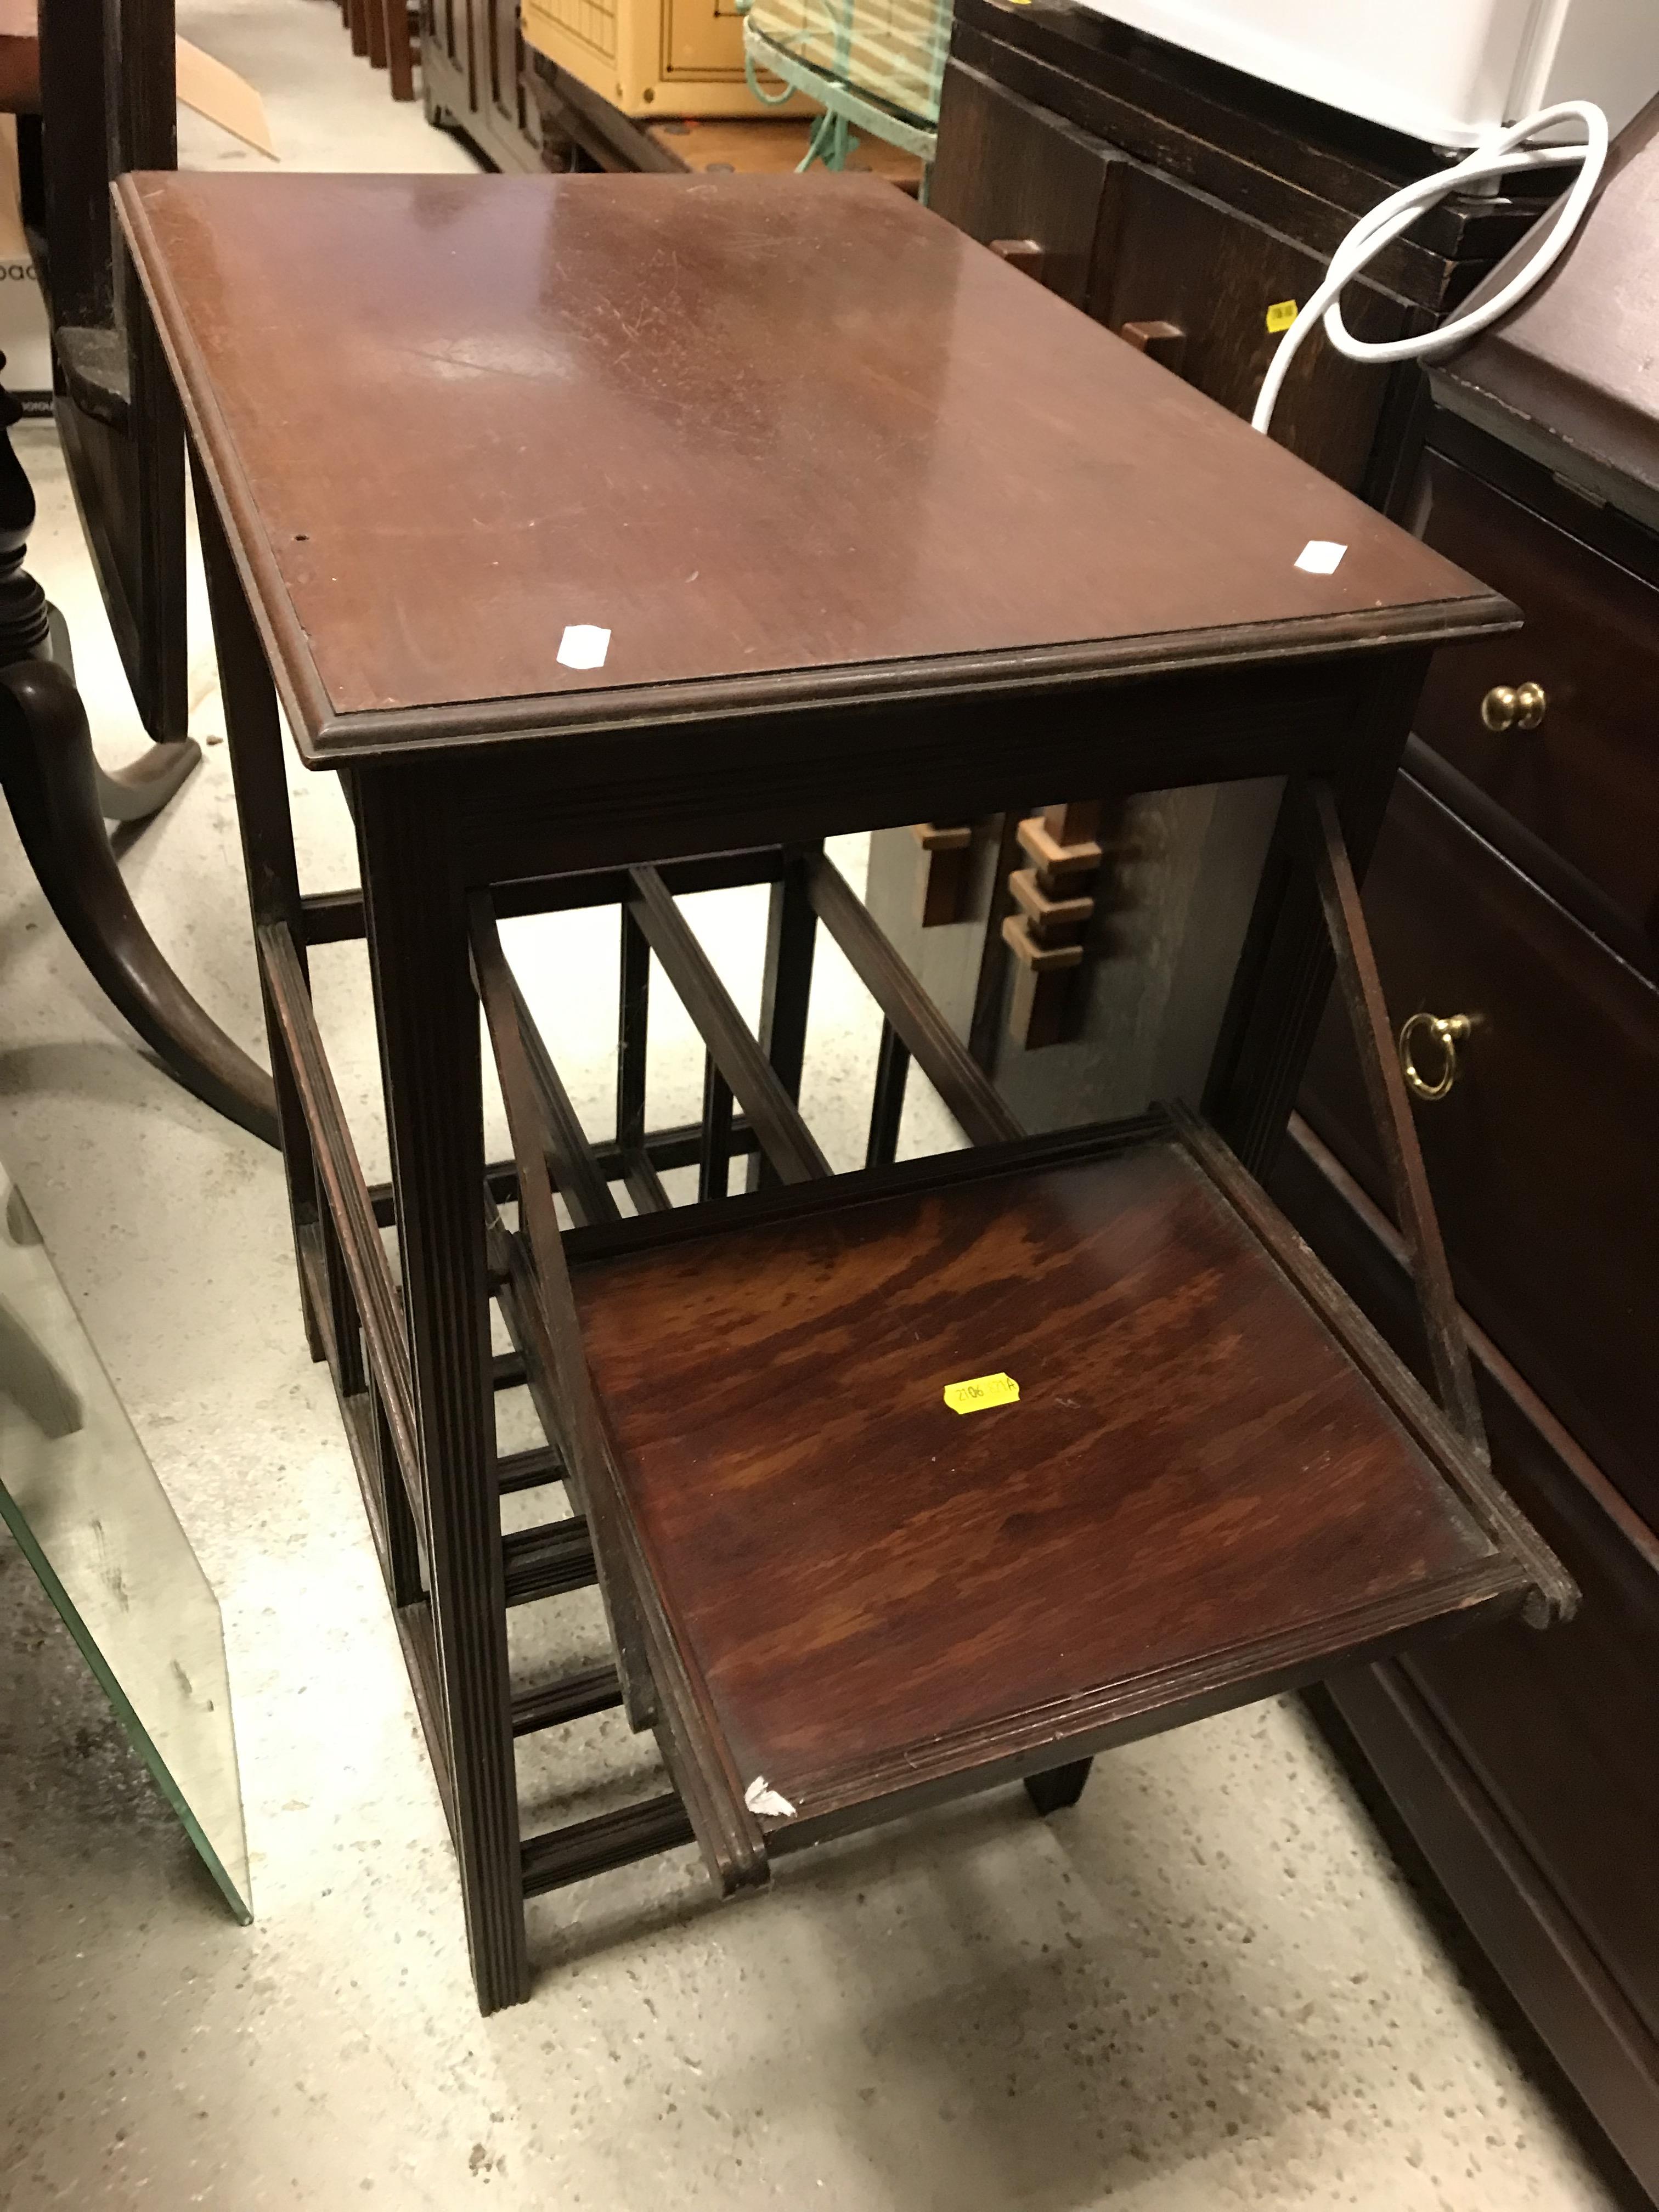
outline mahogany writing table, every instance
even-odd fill
[[[1497,1611],[1559,1612],[1571,1586],[1488,1476],[1463,1347],[1356,895],[1431,650],[1512,623],[1508,605],[878,180],[134,176],[118,210],[189,422],[311,1346],[331,1361],[454,1838],[480,2004],[526,1993],[524,1896],[693,1838],[726,1890],[763,1881],[774,1855],[948,1794],[1025,1777],[1041,1808],[1072,1802],[1095,1751]],[[1082,1130],[1026,1135],[822,848],[830,832],[1267,776],[1285,790],[1198,1094]],[[1361,1040],[1416,1261],[1441,1404],[1428,1398],[1290,1233],[1255,1181],[1284,1127],[1334,959]],[[501,950],[498,916],[607,902],[620,911],[617,1132],[583,1129]],[[520,1836],[514,1736],[617,1704],[659,1743],[672,1788],[623,1812]],[[868,1167],[836,1176],[798,1105],[817,930],[840,944],[884,1022]],[[310,1006],[307,947],[367,934],[394,1170],[389,1192],[366,1187]],[[304,762],[343,776],[359,830],[362,894],[300,895],[279,739],[279,698]],[[599,1581],[616,1665],[528,1692],[510,1680],[504,1608]],[[678,907],[678,894],[745,881],[772,885],[763,1016],[750,1030]],[[653,954],[708,1048],[702,1123],[653,1128],[644,1090],[645,1018]],[[495,1450],[491,1304],[506,1318],[548,1437],[533,1453]],[[965,1149],[895,1165],[896,1103],[913,1060],[956,1118]],[[514,1138],[511,1162],[484,1159],[480,1001]],[[502,1539],[501,1490],[559,1481],[571,1512]],[[1018,1405],[960,1418],[944,1386],[1005,1368]],[[602,666],[560,658],[569,625],[610,632]],[[662,1174],[696,1163],[699,1201],[671,1207]],[[1332,574],[1296,565],[1310,540],[1346,548]],[[728,1195],[732,1155],[753,1156],[755,1188]]]

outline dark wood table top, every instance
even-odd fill
[[[1161,1141],[1118,1158],[876,1201],[799,1223],[748,1227],[574,1270],[584,1343],[632,1510],[676,1633],[744,1785],[762,1776],[809,1817],[830,1814],[950,1754],[963,1764],[1011,1713],[1048,1715],[1057,1739],[1088,1709],[1122,1711],[1340,1656],[1384,1630],[1455,1609],[1455,1590],[1493,1560],[1492,1544],[1286,1278],[1176,1144]],[[946,1384],[1002,1371],[1019,1385],[1018,1403],[959,1416],[942,1401]]]
[[[494,726],[485,702],[534,700],[540,730],[836,697],[890,696],[922,665],[948,679],[1206,663],[1236,653],[1443,636],[1501,619],[1504,603],[1376,514],[880,180],[858,178],[240,176],[180,173],[130,176],[117,188],[121,214],[307,758],[329,762]],[[580,623],[611,633],[604,667],[572,670],[557,659],[565,626]],[[1294,565],[1310,539],[1346,546],[1332,575]]]

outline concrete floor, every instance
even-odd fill
[[[685,1851],[534,1905],[532,2002],[483,2022],[472,2008],[451,1855],[328,1389],[299,1334],[277,1161],[172,1085],[113,1018],[62,940],[0,817],[0,1150],[19,1182],[222,1599],[241,1752],[257,1923],[232,1926],[9,1540],[0,1550],[0,2197],[14,2207],[452,2207],[478,2197],[507,2208],[829,2205],[850,2212],[1353,2206],[1372,2212],[1588,2212],[1611,2201],[1428,1932],[1418,1905],[1292,1702],[1217,1720],[1103,1759],[1079,1810],[1040,1824],[1017,1790],[788,1863],[764,1899],[720,1908]],[[181,6],[181,28],[263,86],[289,165],[465,167],[467,160],[354,62],[327,0]],[[191,688],[204,764],[162,819],[128,842],[127,876],[164,949],[228,1029],[262,1050],[222,728],[204,622],[197,624]],[[28,425],[17,441],[41,501],[32,564],[68,617],[103,755],[114,763],[140,743],[48,428]],[[592,1127],[603,1130],[614,969],[609,928],[591,921],[518,931],[513,946]],[[835,1152],[852,1146],[874,1037],[832,963],[822,975],[808,1109]],[[526,1810],[598,1802],[643,1761],[611,1717],[526,1768]],[[319,961],[319,994],[375,1173],[368,1011],[357,956],[343,948]],[[308,884],[349,882],[352,846],[334,791],[295,767],[291,773]],[[753,905],[702,906],[697,921],[742,995],[753,994]],[[700,1070],[685,1028],[662,1022],[653,1079],[665,1115],[690,1108]],[[241,166],[258,159],[185,118],[185,158]],[[556,1632],[573,1649],[592,1641],[591,1616]]]

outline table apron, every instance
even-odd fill
[[[1067,795],[1104,796],[1299,772],[1346,779],[1377,743],[1368,710],[1377,690],[1396,681],[1401,662],[1421,663],[1420,647],[1344,659],[1300,661],[1121,681],[1101,688],[880,703],[704,726],[679,725],[606,735],[572,734],[435,758],[366,763],[351,772],[366,780],[421,775],[446,815],[464,879],[476,884],[890,826],[927,818],[960,818]]]

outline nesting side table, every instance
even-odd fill
[[[948,1796],[1024,1778],[1042,1811],[1073,1801],[1096,1751],[1467,1622],[1522,1610],[1540,1626],[1572,1603],[1571,1583],[1493,1482],[1356,894],[1431,650],[1512,623],[1506,603],[884,184],[869,179],[137,176],[118,186],[118,212],[189,422],[311,1346],[331,1361],[456,1847],[474,1975],[486,2011],[527,1994],[524,1897],[693,1838],[724,1890],[761,1884],[778,1854]],[[1031,1139],[948,1030],[823,848],[829,834],[1098,794],[1283,781],[1231,951],[1197,977],[1215,1015],[1175,1095],[1088,1127]],[[1255,1182],[1288,1116],[1334,961],[1363,1051],[1437,1360],[1434,1404],[1289,1231]],[[608,903],[621,931],[617,1127],[584,1128],[501,947],[501,917]],[[672,1787],[641,1805],[522,1836],[514,1737],[615,1705],[658,1740]],[[835,1175],[799,1105],[814,943],[833,937],[883,1016],[866,1165]],[[309,1000],[308,949],[367,935],[393,1162],[389,1191],[367,1187]],[[511,1680],[504,1609],[599,1581],[615,1664],[528,1692]],[[301,894],[290,830],[277,702],[306,765],[343,775],[360,836],[362,890]],[[677,897],[740,882],[771,884],[762,1018],[745,1024]],[[653,1127],[643,1054],[653,957],[708,1048],[702,1121]],[[898,1107],[914,1067],[951,1110],[963,1148],[897,1163]],[[503,1371],[528,1376],[546,1443],[498,1453],[490,1394]],[[484,1158],[480,1002],[514,1139],[510,1161]],[[569,1511],[503,1539],[500,1495],[562,1484]],[[963,1415],[945,1392],[1000,1372],[1018,1400]],[[697,1202],[671,1206],[662,1176],[696,1164]],[[491,1353],[492,1305],[517,1349]]]

